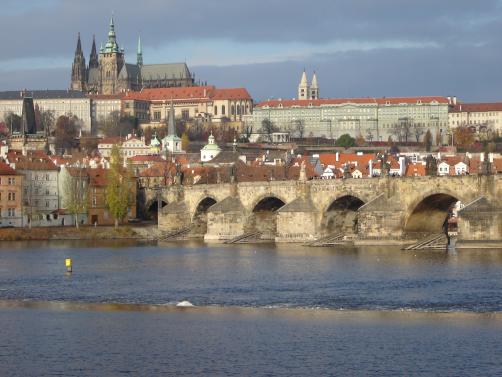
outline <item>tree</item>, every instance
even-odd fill
[[[305,122],[303,119],[299,119],[294,121],[294,130],[298,135],[300,139],[303,139],[305,131]]]
[[[253,132],[253,126],[249,124],[247,123],[249,122],[245,122],[241,135],[241,139],[243,139],[248,142]]]
[[[432,140],[432,135],[429,129],[428,129],[425,135],[423,143],[424,143],[424,146],[427,152],[430,152],[432,147],[433,139]]]
[[[360,147],[365,145],[366,141],[362,135],[363,134],[359,134],[356,139],[356,145]]]
[[[5,115],[4,119],[5,123],[9,129],[13,132],[21,132],[21,125],[22,121],[20,116],[12,112],[10,112]]]
[[[347,148],[354,147],[356,144],[356,140],[348,134],[343,134],[336,140],[335,145],[335,146]]]
[[[129,205],[129,199],[131,188],[131,180],[132,174],[130,165],[127,169],[122,168],[120,152],[118,146],[114,145],[111,150],[110,167],[107,172],[106,201],[107,207],[115,222],[115,228],[117,228],[120,220],[121,221],[127,216]]]
[[[187,151],[189,144],[190,141],[187,133],[183,133],[181,138],[182,146],[182,150]]]
[[[69,171],[64,182],[64,205],[67,211],[75,216],[75,224],[76,228],[79,228],[79,220],[78,218],[79,214],[84,213],[87,209],[87,177],[83,168],[79,168],[73,172],[73,176]]]
[[[464,126],[458,126],[454,131],[453,136],[455,144],[459,147],[465,149],[471,146],[474,142],[474,135],[470,129],[468,127]]]
[[[135,117],[129,116],[121,116],[120,111],[113,111],[105,118],[100,120],[98,127],[99,132],[105,136],[109,137],[112,136],[124,136],[135,132],[136,130],[137,121]]]
[[[370,144],[373,141],[374,137],[373,133],[371,129],[368,129],[367,132],[366,137],[366,141],[367,139]]]
[[[4,122],[0,122],[0,137],[7,137],[10,133],[10,131],[6,123]]]
[[[271,135],[275,132],[277,131],[277,127],[275,125],[270,119],[266,118],[264,119],[263,119],[261,127],[262,131],[262,132],[266,134],[269,142],[273,141]]]
[[[57,152],[64,153],[64,151],[73,148],[75,143],[75,139],[78,135],[78,131],[77,122],[78,120],[75,116],[71,117],[64,115],[59,117],[56,123],[55,134],[55,147]]]
[[[423,134],[424,133],[422,128],[419,123],[414,123],[413,126],[413,131],[417,144],[420,140],[420,138]]]

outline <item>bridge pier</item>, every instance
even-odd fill
[[[459,213],[459,222],[458,237],[456,247],[459,248],[502,248],[502,208],[495,205],[485,197],[481,197],[466,205]]]
[[[228,197],[209,208],[207,215],[207,232],[204,237],[204,240],[210,242],[221,242],[230,240],[245,233],[246,212],[239,198],[237,197]]]
[[[317,215],[317,211],[311,200],[306,198],[300,197],[278,210],[275,242],[303,242],[315,240],[319,231]]]
[[[382,241],[383,240],[397,240],[402,239],[404,232],[404,220],[405,214],[397,198],[388,198],[386,194],[382,194],[364,205],[358,211],[358,221],[357,226],[359,239],[364,240]]]

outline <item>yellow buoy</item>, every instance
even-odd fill
[[[65,263],[67,271],[68,272],[72,272],[72,260],[70,258],[66,258],[68,259],[65,259]]]

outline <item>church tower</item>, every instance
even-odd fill
[[[118,84],[118,76],[124,64],[124,50],[119,49],[118,43],[117,45],[113,16],[110,22],[110,27],[108,35],[108,40],[104,48],[100,49],[99,62],[101,84],[100,93],[106,95],[115,94],[119,91]]]
[[[77,47],[75,52],[74,61],[72,67],[72,71],[71,84],[70,86],[71,90],[80,91],[85,91],[86,89],[87,74],[85,58],[83,54],[81,43],[80,34],[79,32],[78,36]]]
[[[93,40],[91,52],[89,62],[89,70],[93,68],[99,68],[99,61],[97,53],[95,37],[93,34]]]
[[[300,83],[298,87],[298,99],[300,100],[304,100],[309,99],[310,93],[310,88],[308,84],[307,77],[305,70],[304,69],[301,79]]]
[[[319,89],[316,74],[315,70],[314,72],[310,89],[310,99],[311,99],[315,100],[320,98],[319,95]]]

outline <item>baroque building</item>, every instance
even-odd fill
[[[138,40],[136,64],[126,63],[124,49],[118,46],[113,17],[110,22],[107,43],[101,46],[98,56],[95,39],[94,37],[88,67],[86,63],[79,33],[72,68],[71,82],[70,86],[72,90],[95,94],[111,95],[130,90],[137,91],[146,88],[184,87],[195,86],[194,77],[185,63],[175,63],[144,65],[142,52],[141,39]]]

